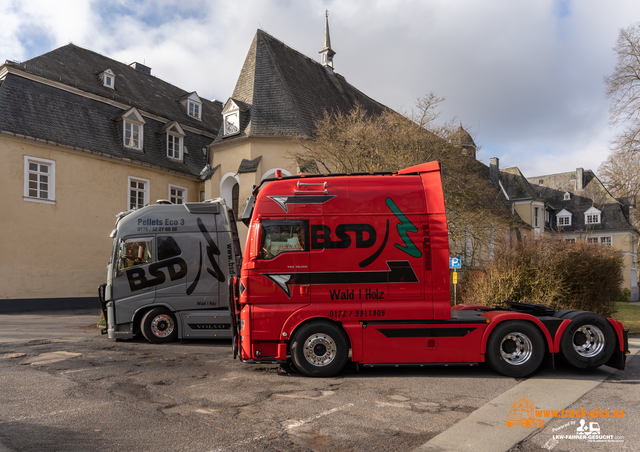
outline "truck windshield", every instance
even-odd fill
[[[150,263],[152,260],[152,238],[132,238],[120,241],[118,252],[118,265],[117,269],[119,272],[129,268]]]
[[[261,223],[263,229],[259,259],[270,259],[283,252],[300,251],[307,251],[306,230],[305,221],[301,220],[283,220],[281,221],[265,221]]]

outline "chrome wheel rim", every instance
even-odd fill
[[[502,340],[500,344],[500,353],[503,360],[512,365],[520,365],[526,363],[530,358],[533,351],[533,347],[531,341],[525,334],[518,332],[514,332],[506,335]]]
[[[318,333],[311,336],[305,341],[303,349],[305,359],[312,365],[320,367],[330,364],[336,358],[337,348],[335,342],[330,336],[322,333]]]
[[[597,327],[593,325],[583,325],[574,332],[572,339],[572,344],[576,352],[583,357],[593,357],[601,353],[605,346],[605,340],[603,332]]]
[[[151,324],[151,331],[153,335],[160,338],[164,338],[169,336],[173,332],[175,327],[173,318],[169,315],[165,314],[161,314],[154,318]]]

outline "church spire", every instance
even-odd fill
[[[336,53],[331,47],[331,46],[328,17],[328,10],[325,11],[325,21],[324,40],[324,44],[323,49],[319,52],[321,55],[321,62],[328,70],[332,72],[333,68],[333,57]]]

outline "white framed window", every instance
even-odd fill
[[[587,243],[590,244],[598,244],[599,242],[599,238],[597,237],[588,237],[587,239]]]
[[[201,108],[202,104],[192,99],[188,99],[187,106],[188,115],[192,117],[197,119],[201,119]]]
[[[239,120],[239,111],[235,111],[224,116],[224,132],[223,130],[224,135],[231,135],[236,134],[240,131],[239,125],[240,127]]]
[[[587,215],[585,216],[585,220],[586,224],[599,224],[600,222],[600,215],[598,214],[593,214],[591,215]]]
[[[142,126],[125,120],[124,123],[124,145],[127,147],[140,150],[142,147],[142,141],[141,132]]]
[[[187,200],[187,188],[177,186],[169,184],[169,200],[174,204],[184,204]]]
[[[128,176],[128,210],[139,209],[149,204],[149,193],[150,181],[146,179],[135,178]]]
[[[183,150],[183,138],[179,136],[169,133],[167,133],[167,156],[172,159],[182,160]]]
[[[572,224],[572,214],[568,211],[566,209],[562,209],[561,211],[556,214],[557,227],[558,226],[571,226]]]
[[[534,207],[534,227],[536,228],[540,227],[539,220],[540,214],[540,208],[538,207]]]
[[[107,87],[111,89],[115,89],[115,74],[111,69],[107,69],[101,73],[100,76],[103,86]]]
[[[230,98],[229,98],[222,110],[223,120],[223,136],[229,136],[234,135],[240,133],[241,121],[241,112],[244,111],[237,102]]]
[[[104,86],[114,89],[115,79],[115,77],[107,74],[105,74],[104,82]]]
[[[162,132],[166,132],[167,158],[173,159],[182,161],[185,153],[186,153],[186,149],[184,145],[184,138],[186,135],[180,124],[175,121],[172,121],[165,126],[162,130]]]
[[[576,243],[576,239],[574,238],[568,238],[564,240],[566,241],[565,242],[574,244]]]
[[[612,237],[610,236],[599,237],[599,242],[601,245],[605,245],[612,246]]]
[[[571,194],[569,192],[565,192],[563,196],[563,200],[566,201],[570,200],[571,198]]]
[[[143,150],[143,145],[144,127],[145,121],[135,107],[133,108],[123,115],[123,143],[125,147],[138,150]]]
[[[586,225],[595,224],[600,224],[601,222],[601,211],[600,211],[594,207],[589,208],[585,213],[585,223]]]
[[[44,203],[55,204],[55,161],[46,159],[24,156],[24,199],[27,201],[42,202]]]

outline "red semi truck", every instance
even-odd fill
[[[248,363],[286,363],[289,359],[303,375],[325,377],[338,373],[349,360],[364,366],[393,365],[473,364],[486,362],[493,369],[507,376],[524,377],[537,370],[545,358],[559,355],[578,368],[593,368],[606,364],[623,370],[628,350],[627,332],[620,322],[589,312],[575,310],[555,311],[540,305],[513,302],[506,308],[450,304],[449,247],[445,207],[439,163],[431,162],[391,173],[303,175],[267,179],[256,188],[242,217],[249,229],[239,278],[231,278],[230,304],[233,327],[234,356]]]

